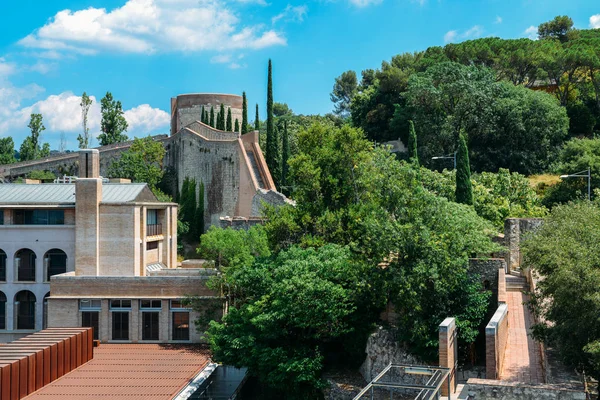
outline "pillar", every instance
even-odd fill
[[[457,350],[457,334],[455,318],[446,318],[439,326],[439,366],[450,369],[449,375],[442,385],[441,390],[442,396],[449,396],[448,389],[448,380],[452,395],[456,390],[456,372]]]

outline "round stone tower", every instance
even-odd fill
[[[242,96],[227,94],[215,94],[197,93],[195,94],[185,94],[171,98],[171,135],[193,122],[201,120],[201,111],[203,106],[206,111],[210,113],[211,107],[214,107],[215,117],[219,111],[222,103],[224,105],[226,114],[228,108],[231,108],[232,116],[232,124],[235,125],[236,118],[241,126],[242,120],[242,108],[243,100]]]

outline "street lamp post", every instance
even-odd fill
[[[589,167],[588,169],[574,174],[562,175],[559,178],[564,179],[576,177],[587,177],[588,183],[588,201],[592,200],[591,199],[591,168]]]
[[[452,159],[453,161],[453,166],[455,170],[456,168],[456,158],[457,152],[455,152],[451,155],[439,156],[432,157],[432,160],[445,159]]]

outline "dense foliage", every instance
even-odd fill
[[[456,155],[456,186],[455,193],[456,201],[462,204],[473,205],[473,195],[471,179],[471,174],[468,150],[465,139],[463,134],[460,134],[458,147]]]
[[[101,100],[101,112],[102,116],[101,125],[101,132],[98,136],[98,139],[101,146],[127,141],[128,137],[125,133],[129,127],[124,115],[121,102],[113,99],[112,93],[108,92]]]
[[[14,142],[11,136],[3,138],[0,138],[0,165],[4,164],[8,164],[16,162],[15,153]]]
[[[112,178],[126,178],[130,179],[134,182],[141,182],[146,183],[154,191],[164,174],[163,167],[163,161],[165,153],[164,147],[161,143],[154,140],[149,136],[144,138],[135,138],[132,144],[127,151],[123,152],[120,158],[112,163],[109,168],[108,176]]]
[[[24,161],[35,160],[40,158],[47,157],[50,153],[50,147],[48,143],[41,144],[40,141],[41,140],[40,135],[45,130],[45,126],[43,124],[43,115],[34,113],[30,115],[30,121],[28,125],[31,131],[31,134],[25,138],[24,142],[21,144],[19,152],[20,161]]]

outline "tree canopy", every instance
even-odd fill
[[[127,141],[129,137],[123,132],[127,132],[128,124],[124,116],[121,102],[113,99],[112,93],[108,92],[101,100],[101,112],[102,116],[101,125],[101,133],[97,136],[101,146]]]
[[[152,190],[156,190],[156,186],[160,181],[164,173],[163,168],[163,161],[165,153],[164,147],[161,143],[154,140],[149,136],[144,138],[135,138],[131,146],[127,151],[123,152],[119,160],[115,161],[110,165],[108,173],[109,177],[118,178],[126,178],[130,179],[134,182],[142,182],[147,183]]]

